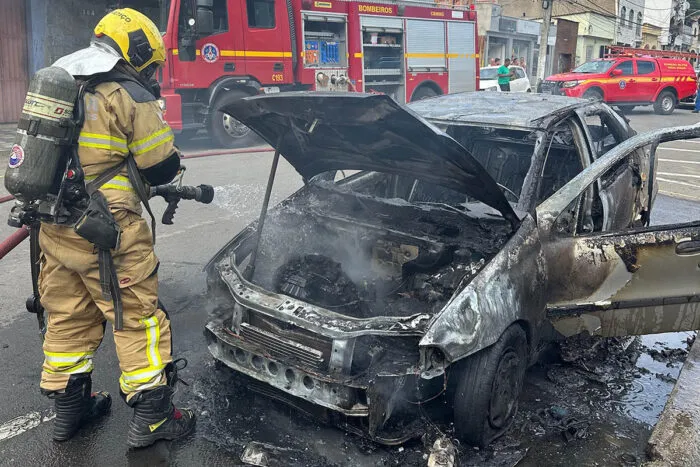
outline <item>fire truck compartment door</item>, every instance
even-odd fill
[[[413,71],[441,69],[446,69],[446,60],[445,23],[441,21],[427,20],[414,20],[410,19],[406,21],[406,47],[407,65],[409,70]]]
[[[447,24],[448,32],[448,58],[449,74],[448,79],[449,93],[456,93],[476,90],[476,68],[475,41],[475,24],[470,22],[450,22]]]
[[[373,16],[361,16],[361,24],[363,29],[368,29],[377,28],[378,32],[384,31],[389,32],[399,32],[403,31],[403,20],[400,18],[389,17]]]

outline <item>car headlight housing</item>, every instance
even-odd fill
[[[483,89],[486,91],[498,91],[499,89],[499,87],[497,86],[492,86],[487,88]]]
[[[571,88],[576,86],[580,84],[582,82],[579,80],[571,80],[569,81],[564,81],[561,85],[562,88]]]

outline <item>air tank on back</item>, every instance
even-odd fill
[[[46,200],[50,194],[56,194],[66,160],[65,156],[66,146],[58,143],[70,136],[70,126],[66,124],[72,118],[74,105],[78,94],[78,86],[74,79],[66,70],[56,67],[47,67],[38,71],[30,81],[14,142],[9,155],[9,163],[5,173],[4,182],[5,188],[20,201],[27,203],[34,201]]]

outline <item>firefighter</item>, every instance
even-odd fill
[[[84,81],[97,76],[97,84],[84,97],[84,121],[78,142],[78,155],[87,181],[94,179],[132,155],[141,178],[151,185],[169,183],[180,169],[180,154],[174,146],[174,134],[165,122],[157,98],[160,92],[152,86],[154,74],[165,62],[165,46],[157,27],[144,15],[132,9],[117,9],[107,14],[96,26],[90,46],[60,59],[53,65]],[[125,168],[100,187],[112,214],[121,229],[119,246],[111,254],[117,275],[123,312],[122,330],[115,329],[114,336],[121,373],[119,380],[120,393],[133,412],[126,443],[131,447],[144,447],[160,439],[177,439],[193,431],[196,417],[190,409],[176,409],[172,402],[177,369],[172,357],[170,320],[158,300],[158,260],[155,255],[151,233],[142,214],[141,201]],[[76,234],[70,226],[42,223],[39,239],[42,252],[39,286],[41,301],[48,313],[48,321],[43,348],[45,357],[40,385],[42,392],[54,400],[56,414],[53,437],[57,442],[71,438],[81,426],[106,414],[111,407],[111,396],[104,392],[90,393],[93,357],[103,338],[106,321],[115,322],[114,302],[103,297],[97,253],[93,244]]]

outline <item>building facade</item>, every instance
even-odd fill
[[[663,28],[653,25],[649,23],[644,23],[642,27],[642,48],[654,50],[658,50],[662,49],[660,39],[663,31]]]
[[[636,47],[640,46],[642,42],[642,29],[644,21],[645,0],[618,0],[618,9],[616,29],[616,41],[617,45]]]
[[[561,16],[560,18],[578,23],[578,36],[575,61],[576,66],[595,58],[602,58],[605,52],[605,47],[614,44],[617,39],[616,29],[617,17],[613,15],[603,15],[598,13],[588,12],[583,12],[578,14]]]
[[[571,71],[575,67],[576,63],[578,32],[579,26],[577,22],[562,18],[556,18],[556,39],[554,47],[552,69],[552,73],[563,73]]]
[[[654,28],[653,32],[659,31],[658,38],[658,49],[664,49],[670,46],[670,33],[669,35],[672,14],[673,10],[674,0],[645,0],[645,9],[643,15],[643,23],[648,24],[649,27]],[[649,35],[650,28],[647,29]]]
[[[0,39],[0,123],[18,121],[29,79],[36,71],[51,64],[60,57],[88,45],[97,21],[109,11],[121,7],[133,7],[156,17],[164,0],[0,0],[0,17],[3,21],[2,41]]]
[[[498,58],[502,59],[516,57],[525,59],[527,76],[533,76],[536,68],[536,56],[541,23],[520,18],[505,16],[500,5],[489,2],[478,2],[476,7],[478,22],[478,34],[482,38],[481,65],[484,66],[488,65],[491,59]]]

